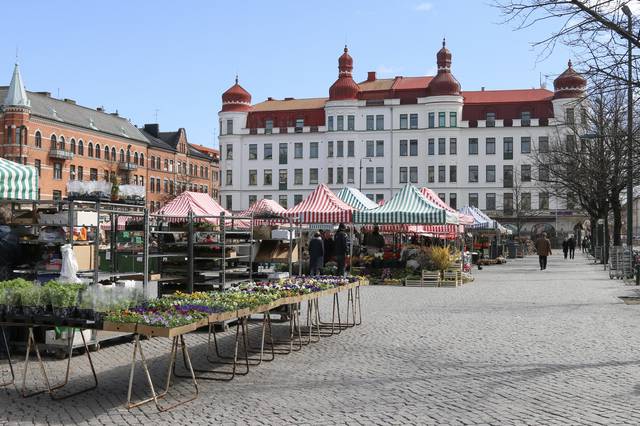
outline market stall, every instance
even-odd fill
[[[22,165],[5,159],[0,158],[0,200],[38,200],[38,175],[37,171],[34,167]]]
[[[488,255],[490,259],[503,259],[504,243],[503,245],[502,236],[507,234],[508,230],[497,221],[492,219],[478,208],[473,206],[464,206],[458,211],[473,218],[473,223],[465,228],[471,233],[472,239],[472,246],[474,250],[478,250],[480,258],[484,257],[484,250],[488,250]]]
[[[378,204],[366,197],[362,192],[355,188],[347,186],[343,188],[336,194],[338,198],[355,209],[356,210],[369,210],[378,207]]]

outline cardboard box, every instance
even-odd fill
[[[80,271],[91,270],[100,265],[95,265],[94,259],[95,247],[92,245],[81,245],[77,246],[73,246],[73,250],[78,263],[78,267]]]

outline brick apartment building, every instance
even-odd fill
[[[219,161],[211,155],[195,148],[188,142],[185,128],[170,132],[159,132],[159,124],[148,124],[139,129],[117,113],[106,113],[103,108],[93,109],[78,105],[72,99],[55,99],[47,92],[27,92],[24,87],[19,68],[16,63],[10,86],[0,87],[0,157],[36,167],[40,177],[39,195],[41,199],[63,199],[66,195],[69,180],[109,180],[115,173],[121,184],[144,185],[147,204],[152,211],[159,208],[179,192],[186,190],[218,194]]]

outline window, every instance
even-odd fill
[[[376,130],[383,130],[384,128],[384,115],[376,115]]]
[[[522,113],[521,111],[521,126],[526,127],[530,126],[531,122],[531,113],[527,111],[523,111]]]
[[[62,164],[58,162],[54,162],[53,165],[53,178],[57,180],[61,180],[62,178]]]
[[[443,183],[441,182],[446,182],[446,166],[442,165],[438,166],[438,182]]]
[[[317,142],[311,142],[310,145],[310,152],[309,157],[312,158],[318,158],[319,152],[319,143]]]
[[[350,157],[354,157],[355,155],[355,142],[352,140],[347,142],[347,156]]]
[[[59,150],[65,150],[65,140],[64,136],[61,136],[59,140],[58,147]],[[20,138],[18,132],[16,135],[16,143],[20,143]]]
[[[280,169],[279,172],[279,190],[287,190],[288,182],[288,171],[285,169]]]
[[[57,149],[57,138],[55,135],[51,135],[50,140],[51,143],[50,148],[53,150]],[[12,143],[11,138],[11,132],[8,132],[7,141],[8,145]]]
[[[408,168],[406,167],[400,167],[399,170],[399,181],[402,185],[403,184],[408,182]]]
[[[473,183],[477,183],[478,181],[478,166],[476,165],[471,165],[473,166],[469,166],[469,182]]]
[[[408,129],[408,114],[400,114],[400,129]]]
[[[257,196],[255,195],[250,195],[249,194],[248,199],[249,206],[252,206],[257,200]]]
[[[150,192],[155,192],[155,179],[154,177],[150,177],[149,179],[150,185]],[[105,171],[105,181],[109,180],[108,179],[109,173],[106,169]]]
[[[97,181],[98,179],[98,170],[95,168],[90,168],[90,181]]]
[[[232,210],[233,206],[232,199],[232,195],[228,195],[230,194],[226,195],[226,206],[227,210]]]
[[[543,192],[539,193],[539,209],[542,210],[548,210],[549,208],[549,193],[547,192]]]
[[[263,185],[268,186],[272,185],[272,170],[270,169],[265,169],[263,172]]]
[[[449,207],[450,207],[455,210],[456,209],[458,208],[458,194],[457,194],[454,192],[453,192],[449,194]]]
[[[36,131],[35,136],[35,145],[37,148],[41,148],[42,146],[42,137],[40,131]]]
[[[509,215],[513,213],[513,193],[509,192],[503,194],[503,211],[505,215]]]
[[[334,129],[334,118],[333,116],[329,116],[328,119],[328,131],[333,131]]]
[[[100,159],[101,155],[101,148],[99,144],[96,144],[95,147],[95,158]],[[137,165],[138,155],[136,152],[134,158],[135,158],[135,162]]]
[[[288,199],[287,195],[279,195],[279,203],[284,209],[288,208]]]
[[[349,184],[353,184],[355,181],[354,177],[355,175],[355,168],[353,167],[348,167],[347,170],[347,183]]]
[[[35,159],[34,162],[34,167],[35,167],[37,171],[37,174],[40,178],[41,174],[41,160],[37,159]]]
[[[265,121],[265,134],[272,134],[273,130],[273,121],[272,119],[268,119],[266,120]]]
[[[445,155],[446,153],[446,138],[438,138],[438,155]]]
[[[374,168],[372,167],[367,167],[366,170],[366,184],[373,184],[374,182]]]
[[[249,160],[257,160],[257,144],[249,144]]]
[[[82,140],[79,140],[78,143],[77,150],[77,154],[81,156],[85,155],[84,154],[84,145]]]
[[[336,141],[336,157],[343,157],[344,155],[344,142],[342,141]]]
[[[110,160],[110,148],[107,146],[105,146],[104,149],[104,159],[108,161]]]
[[[513,186],[513,165],[504,165],[503,168],[503,187],[506,188],[512,188]]]
[[[581,119],[581,123],[584,127],[585,126],[588,124],[588,113],[586,108],[581,108],[580,113]]]
[[[327,171],[327,183],[329,184],[333,184],[334,178],[334,173],[333,168],[328,168]]]
[[[300,133],[303,132],[304,124],[304,119],[302,118],[298,118],[295,122],[295,131],[296,133]]]
[[[272,158],[272,144],[270,143],[268,143],[263,146],[263,155],[265,160],[271,160]]]
[[[87,146],[87,156],[89,157],[93,157],[94,155],[94,151],[92,142],[89,142]]]
[[[309,184],[317,184],[318,182],[318,169],[316,168],[312,168],[310,169],[309,170]]]
[[[413,166],[409,168],[409,181],[412,183],[418,183],[418,167]]]
[[[435,141],[433,138],[429,138],[428,141],[428,155],[434,155],[435,153]]]
[[[232,119],[228,119],[227,121],[226,119],[226,134],[233,134],[233,121]]]
[[[449,170],[449,181],[452,183],[456,183],[457,181],[457,166],[455,165],[450,165]]]
[[[302,185],[303,183],[303,169],[294,169],[294,185]]]
[[[430,128],[434,128],[435,126],[435,113],[433,112],[429,112],[428,115],[428,127]]]
[[[450,138],[450,147],[449,151],[450,155],[456,155],[457,153],[457,138]]]
[[[407,156],[408,154],[408,140],[400,140],[400,144],[399,153],[400,156]]]
[[[59,190],[53,190],[52,192],[52,196],[54,201],[61,201],[62,199],[62,192]]]
[[[531,151],[531,138],[529,137],[521,137],[521,153],[524,154],[529,154]]]
[[[545,182],[545,181],[549,181],[549,169],[547,165],[540,165],[539,168],[539,180]]]
[[[366,157],[373,157],[375,156],[374,147],[374,141],[370,140],[366,141]]]
[[[343,167],[338,167],[337,170],[336,180],[336,184],[343,184],[344,182],[344,171]]]
[[[228,160],[232,160],[233,158],[233,145],[229,144],[227,144],[226,147],[226,159]],[[122,150],[121,151],[122,153]]]
[[[410,129],[417,129],[418,127],[418,114],[416,113],[412,113],[414,114],[410,114],[410,118],[409,125]]]
[[[530,182],[531,180],[531,165],[526,165],[526,164],[521,166],[521,174],[520,172],[522,182]]]
[[[486,196],[486,210],[496,210],[496,194],[494,193],[487,193]]]
[[[294,146],[294,158],[299,159],[303,158],[303,144],[301,143],[295,143]]]
[[[433,166],[428,166],[428,182],[430,183],[434,183],[435,181],[435,167]]]
[[[376,167],[376,183],[379,184],[383,184],[384,182],[384,167]]]
[[[374,130],[374,115],[367,115],[366,118],[366,130]]]
[[[249,170],[249,184],[250,186],[254,186],[257,185],[257,170],[253,169]]]
[[[496,115],[496,113],[494,112],[487,112],[486,115],[486,127],[495,127]]]
[[[344,116],[340,115],[341,116],[337,116],[337,131],[343,131],[344,129]]]
[[[450,112],[449,116],[450,122],[450,127],[457,127],[457,112]]]
[[[418,156],[418,140],[410,140],[409,145],[409,155],[412,156]]]
[[[83,166],[78,166],[77,169],[77,180],[82,181],[83,179]]]
[[[505,160],[509,160],[513,159],[513,138],[511,137],[505,137],[503,140],[503,157]]]
[[[164,171],[169,171],[169,163],[168,159],[165,159],[164,162]],[[121,161],[124,161],[124,157],[122,149],[121,152]],[[185,165],[186,167],[186,162]],[[185,173],[186,175],[186,170]]]
[[[478,205],[478,193],[469,193],[469,206],[476,207],[477,209]]]
[[[492,155],[496,153],[496,147],[495,138],[491,137],[490,138],[486,138],[486,154],[488,155]]]
[[[486,182],[495,182],[496,180],[496,166],[494,165],[487,165],[486,168]]]
[[[520,211],[527,211],[531,210],[531,193],[527,192],[523,192],[521,195],[520,206]]]
[[[116,155],[116,149],[114,146],[111,150],[111,161],[115,161],[117,160]],[[159,157],[155,160],[157,160],[157,169],[160,169],[160,157]]]
[[[478,139],[476,138],[470,138],[469,141],[469,155],[477,155],[478,153]]]
[[[231,186],[233,183],[233,171],[231,170],[226,170],[226,185]]]
[[[549,140],[547,136],[540,136],[538,140],[539,152],[542,153],[548,153],[549,151]]]
[[[328,158],[332,158],[334,155],[334,142],[332,141],[328,141],[327,144],[327,156]]]
[[[380,140],[377,140],[376,143],[376,157],[383,157],[384,155],[384,141]]]
[[[288,144],[286,143],[280,143],[279,146],[279,164],[284,165],[284,164],[288,164]]]
[[[444,112],[439,112],[438,115],[438,127],[446,127],[446,113]]]
[[[351,131],[355,130],[355,116],[353,115],[348,115],[347,118],[347,130]]]

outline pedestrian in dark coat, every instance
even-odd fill
[[[545,270],[547,265],[547,257],[552,254],[550,241],[547,237],[547,233],[543,232],[541,237],[536,241],[536,250],[539,257],[539,261],[541,270]]]
[[[309,243],[310,267],[310,275],[319,275],[320,270],[323,266],[324,248],[324,244],[320,233],[316,232],[312,238]]]
[[[572,236],[571,236],[568,241],[569,258],[572,259],[574,259],[575,254],[576,242],[575,238]]]
[[[563,253],[564,255],[564,259],[566,260],[568,255],[569,247],[568,239],[566,237],[563,241],[562,246]]]
[[[325,231],[324,234],[324,266],[328,262],[332,260],[335,254],[334,251],[334,240],[332,237],[331,233],[329,231]]]
[[[345,264],[348,246],[347,243],[347,236],[345,232],[346,228],[344,224],[342,223],[338,226],[338,230],[335,235],[334,242],[334,246],[337,265],[338,270],[337,273],[338,276],[344,276],[345,270]]]

